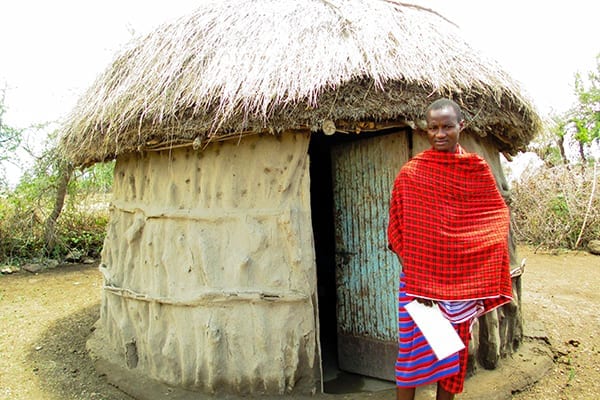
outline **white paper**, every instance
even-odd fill
[[[405,308],[416,324],[420,329],[438,359],[441,360],[465,348],[464,344],[456,332],[450,321],[446,319],[437,305],[429,307],[415,300],[405,305]]]

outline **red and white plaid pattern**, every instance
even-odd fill
[[[437,300],[463,300],[486,299],[512,296],[509,268],[508,240],[509,226],[509,211],[496,186],[495,180],[489,166],[480,156],[460,150],[456,153],[441,152],[430,149],[414,157],[402,167],[395,181],[391,197],[388,237],[390,248],[402,258],[407,294]]]

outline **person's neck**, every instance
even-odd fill
[[[461,153],[460,149],[462,148],[457,144],[456,144],[453,149],[445,150],[439,150],[435,149],[432,145],[431,149],[437,152],[441,153],[445,153],[452,154]]]

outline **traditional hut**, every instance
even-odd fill
[[[242,394],[316,393],[322,390],[324,358],[337,354],[340,369],[391,379],[396,348],[396,294],[399,264],[386,247],[387,206],[392,182],[401,165],[428,144],[421,131],[423,110],[434,97],[450,96],[462,105],[468,122],[462,145],[485,156],[493,168],[500,188],[508,194],[498,155],[522,151],[541,124],[537,115],[514,81],[495,63],[485,58],[463,41],[456,26],[431,10],[390,0],[232,0],[203,3],[196,11],[141,38],[125,49],[82,97],[67,123],[60,143],[65,155],[79,166],[116,159],[110,216],[100,269],[104,276],[100,321],[88,343],[100,368],[124,390],[136,395],[142,381],[147,388],[159,383],[178,390]],[[493,369],[502,355],[510,354],[522,340],[518,300],[481,321],[472,350],[474,364]]]

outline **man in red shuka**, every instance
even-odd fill
[[[509,211],[496,186],[494,177],[487,163],[478,155],[466,152],[457,142],[464,125],[461,108],[451,99],[438,99],[426,109],[427,133],[431,148],[415,156],[402,167],[394,183],[391,199],[388,232],[389,248],[397,254],[402,266],[399,294],[398,320],[399,332],[399,349],[395,368],[398,400],[414,400],[415,387],[437,382],[437,400],[454,399],[455,394],[462,392],[466,373],[468,345],[471,327],[476,318],[511,300],[512,292],[509,268],[508,242],[509,224]],[[415,298],[420,303],[440,308],[443,314],[453,325],[465,345],[464,349],[439,361],[404,307]]]

